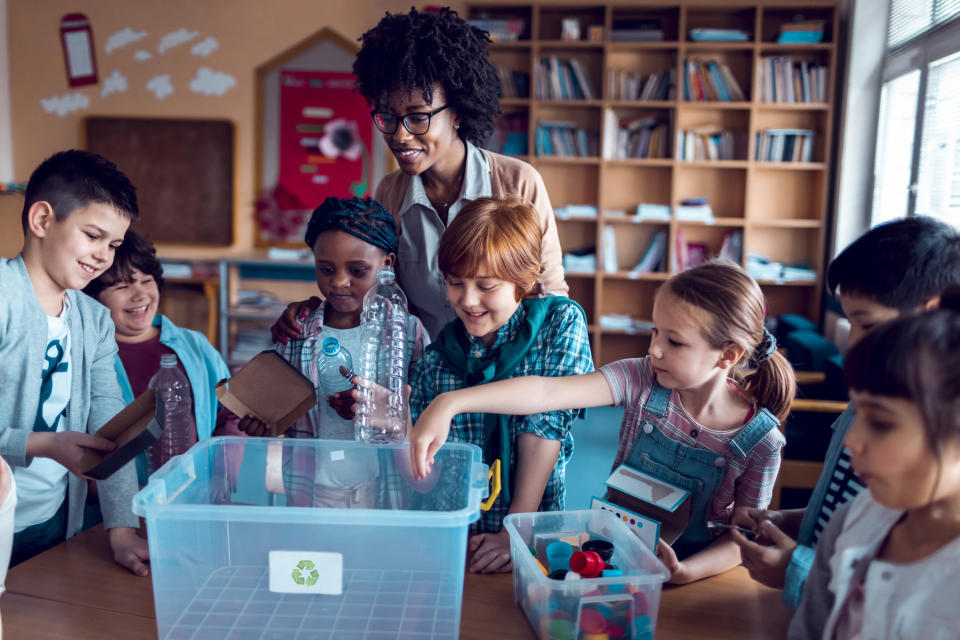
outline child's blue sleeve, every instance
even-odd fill
[[[813,564],[815,556],[815,550],[811,547],[803,545],[798,545],[793,552],[790,563],[787,568],[782,598],[785,605],[794,611],[799,607],[805,584]]]

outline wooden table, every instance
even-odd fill
[[[157,638],[151,579],[136,577],[112,562],[102,526],[97,526],[10,570],[6,582],[7,591],[0,599],[4,636],[9,640],[101,640],[105,637],[132,640]],[[681,587],[666,587],[662,598],[656,635],[658,639],[766,639],[784,637],[789,614],[779,600],[780,593],[753,582],[742,567],[723,575]],[[465,581],[460,638],[472,640],[509,639],[532,639],[536,637],[514,600],[511,575],[467,575]]]

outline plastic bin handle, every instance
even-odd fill
[[[492,464],[490,468],[488,477],[491,484],[491,488],[489,497],[481,503],[481,510],[485,512],[490,510],[501,491],[501,463],[500,459],[496,459]]]
[[[134,512],[140,516],[144,516],[145,504],[169,504],[196,479],[193,456],[182,454],[173,457],[169,460],[149,478],[147,486],[134,497]]]

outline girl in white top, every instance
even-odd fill
[[[872,331],[846,356],[845,374],[857,415],[845,439],[853,467],[868,489],[831,519],[821,539],[801,604],[790,628],[789,637],[837,640],[899,638],[960,639],[960,610],[957,606],[957,569],[960,565],[960,311],[960,300],[943,304],[952,307],[896,320]]]

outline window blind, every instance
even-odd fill
[[[887,45],[888,50],[896,48],[940,25],[960,15],[960,0],[891,0]]]

